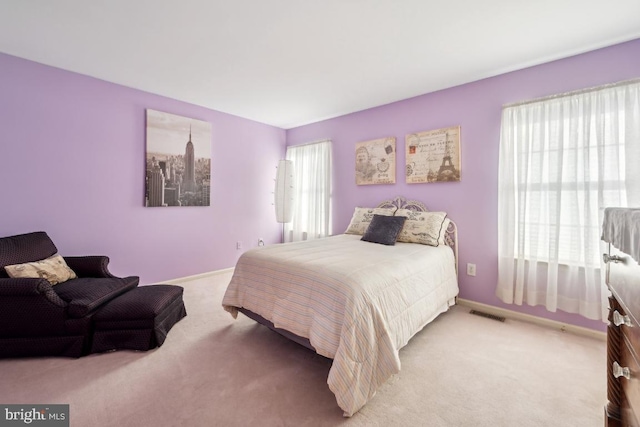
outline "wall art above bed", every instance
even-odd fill
[[[460,126],[445,128],[406,135],[405,141],[406,145],[406,183],[423,183],[457,181],[461,181],[460,146]]]
[[[396,181],[396,137],[388,137],[369,141],[356,143],[356,164],[355,172],[357,185],[384,184],[394,184]]]
[[[146,109],[146,167],[145,206],[152,207],[185,206],[210,206],[211,146],[211,124],[207,122],[162,112]]]

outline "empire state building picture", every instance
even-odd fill
[[[203,121],[147,109],[146,159],[145,198],[145,207],[194,206],[210,206],[211,176],[211,124]]]

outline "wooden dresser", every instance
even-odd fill
[[[607,214],[605,213],[605,227],[610,226],[608,232],[603,230],[603,238],[608,244],[609,251],[603,255],[606,266],[606,282],[612,294],[609,300],[609,323],[607,331],[607,391],[608,403],[605,409],[605,426],[640,426],[640,323],[640,266],[634,258],[638,258],[640,240],[635,240],[635,250],[629,250],[630,242],[639,238],[637,232],[640,228],[640,210],[616,208],[616,220],[623,219],[622,224],[607,224]],[[636,232],[624,228],[634,221],[638,222]],[[632,255],[617,248],[625,248],[634,254]],[[624,219],[627,214],[632,216]]]

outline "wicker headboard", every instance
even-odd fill
[[[428,212],[429,210],[422,202],[415,200],[407,200],[404,196],[399,196],[392,200],[386,200],[380,203],[377,207],[380,208],[387,208],[406,209],[415,211]],[[456,225],[451,219],[445,235],[445,243],[452,248],[455,257],[456,269],[456,274],[458,271],[458,252],[457,229]]]

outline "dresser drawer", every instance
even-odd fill
[[[629,372],[630,378],[619,377],[617,381],[620,381],[627,401],[625,411],[625,418],[629,426],[640,426],[638,419],[638,415],[640,415],[640,365],[630,348],[630,344],[625,336],[622,344],[621,359],[618,363],[623,368],[628,368]]]
[[[607,263],[606,278],[607,285],[616,299],[637,326],[640,322],[640,265],[630,256],[609,245],[609,257],[619,257],[619,261],[611,261]]]
[[[614,310],[614,321],[617,317],[618,322],[625,322],[617,326],[622,332],[625,341],[629,347],[628,351],[631,352],[636,360],[640,360],[640,325],[636,324],[635,318],[628,315],[624,308],[620,307],[618,310]],[[616,311],[618,315],[615,314]]]

